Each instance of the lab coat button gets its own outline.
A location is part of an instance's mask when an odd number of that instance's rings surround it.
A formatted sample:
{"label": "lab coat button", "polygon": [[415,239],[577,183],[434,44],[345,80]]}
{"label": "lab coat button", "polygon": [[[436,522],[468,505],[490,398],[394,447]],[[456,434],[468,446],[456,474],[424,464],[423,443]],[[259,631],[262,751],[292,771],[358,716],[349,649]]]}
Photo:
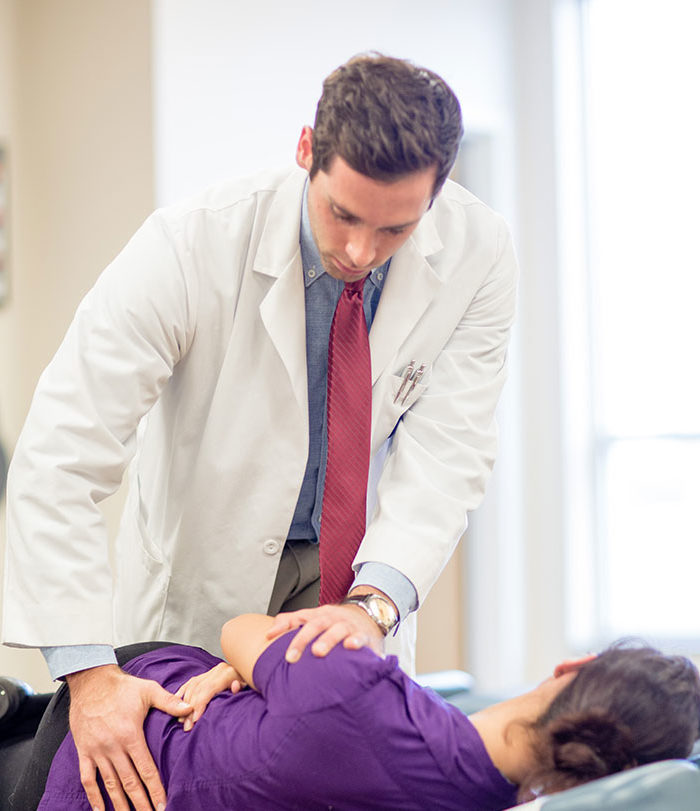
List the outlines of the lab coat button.
{"label": "lab coat button", "polygon": [[263,547],[264,552],[269,555],[275,555],[279,552],[280,548],[280,544],[277,540],[269,539],[264,542]]}

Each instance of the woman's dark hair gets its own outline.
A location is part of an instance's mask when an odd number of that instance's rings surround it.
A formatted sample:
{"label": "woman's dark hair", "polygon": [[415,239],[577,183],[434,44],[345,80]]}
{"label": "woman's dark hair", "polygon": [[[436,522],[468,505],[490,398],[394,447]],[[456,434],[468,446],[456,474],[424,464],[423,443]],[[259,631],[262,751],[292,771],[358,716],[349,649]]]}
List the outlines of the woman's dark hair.
{"label": "woman's dark hair", "polygon": [[694,664],[685,657],[665,655],[651,647],[630,647],[628,642],[617,643],[583,666],[572,681],[558,694],[548,709],[533,725],[535,755],[539,767],[520,785],[519,800],[529,799],[534,795],[554,793],[631,767],[665,759],[687,757],[700,733],[700,677]]}
{"label": "woman's dark hair", "polygon": [[414,172],[436,167],[433,197],[439,192],[454,163],[463,133],[460,105],[453,91],[437,74],[406,61],[377,54],[357,56],[338,68],[326,78],[317,108],[313,133],[311,179],[320,170],[327,172],[334,158],[339,155],[356,171],[376,180],[392,182]]}

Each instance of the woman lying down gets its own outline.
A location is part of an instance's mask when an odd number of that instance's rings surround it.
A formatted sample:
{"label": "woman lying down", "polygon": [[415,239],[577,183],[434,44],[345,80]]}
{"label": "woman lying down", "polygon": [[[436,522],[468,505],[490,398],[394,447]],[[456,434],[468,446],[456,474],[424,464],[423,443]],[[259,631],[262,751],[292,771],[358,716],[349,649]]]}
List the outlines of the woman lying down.
{"label": "woman lying down", "polygon": [[[232,809],[339,809],[504,809],[540,793],[555,792],[621,770],[657,760],[687,756],[698,734],[700,683],[695,665],[681,656],[666,656],[650,648],[612,647],[596,657],[561,665],[536,689],[468,717],[403,674],[394,657],[381,658],[368,648],[352,650],[338,646],[324,658],[316,658],[307,650],[299,662],[290,665],[284,659],[289,633],[270,642],[265,635],[273,619],[260,615],[244,615],[230,621],[223,628],[222,645],[228,664],[199,649],[172,644],[133,658],[123,669],[137,676],[154,679],[195,707],[193,715],[180,721],[153,709],[145,721],[145,734],[167,792],[169,811]],[[69,734],[54,757],[40,809],[89,809],[80,781],[75,747]],[[253,688],[233,693],[239,680]]]}

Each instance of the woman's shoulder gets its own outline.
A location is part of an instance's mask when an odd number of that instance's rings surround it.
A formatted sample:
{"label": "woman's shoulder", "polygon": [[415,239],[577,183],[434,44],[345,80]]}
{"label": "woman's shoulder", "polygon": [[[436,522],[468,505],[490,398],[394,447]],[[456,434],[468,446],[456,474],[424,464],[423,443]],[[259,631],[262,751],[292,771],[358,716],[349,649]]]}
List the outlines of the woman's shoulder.
{"label": "woman's shoulder", "polygon": [[340,703],[346,703],[354,697],[364,693],[374,685],[398,671],[398,662],[395,656],[381,657],[369,648],[350,650],[338,645],[324,657],[314,656],[308,646],[297,663],[289,663],[283,658],[294,630],[278,638],[260,655],[255,666],[254,677],[255,684],[267,700],[268,710],[285,714],[311,711],[328,707]]}
{"label": "woman's shoulder", "polygon": [[428,688],[422,687],[405,676],[404,688],[406,711],[411,723],[418,731],[438,768],[448,783],[454,787],[462,797],[474,804],[469,806],[487,809],[507,808],[515,804],[517,788],[503,777],[493,763],[477,730],[465,713]]}

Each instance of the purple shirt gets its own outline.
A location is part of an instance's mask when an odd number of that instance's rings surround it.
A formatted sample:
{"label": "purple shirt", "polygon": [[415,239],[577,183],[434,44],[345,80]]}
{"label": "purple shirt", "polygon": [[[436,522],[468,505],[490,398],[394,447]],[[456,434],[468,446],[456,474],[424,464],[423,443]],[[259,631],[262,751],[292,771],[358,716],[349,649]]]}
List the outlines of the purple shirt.
{"label": "purple shirt", "polygon": [[[224,693],[216,696],[191,732],[186,733],[174,718],[152,709],[145,722],[146,737],[168,795],[167,811],[192,811],[297,809],[301,811],[371,809],[476,809],[483,811],[508,808],[516,803],[516,788],[502,777],[492,763],[475,728],[463,713],[408,678],[398,667],[396,657],[380,658],[368,649],[349,651],[337,646],[324,660],[307,653],[293,666],[283,660],[288,641],[286,634],[267,648],[255,664],[254,679],[260,692]],[[221,661],[200,649],[174,645],[145,654],[129,662],[124,669],[134,675],[155,679],[173,692],[191,677]],[[75,747],[69,733],[54,758],[40,810],[90,809],[80,784]]]}

